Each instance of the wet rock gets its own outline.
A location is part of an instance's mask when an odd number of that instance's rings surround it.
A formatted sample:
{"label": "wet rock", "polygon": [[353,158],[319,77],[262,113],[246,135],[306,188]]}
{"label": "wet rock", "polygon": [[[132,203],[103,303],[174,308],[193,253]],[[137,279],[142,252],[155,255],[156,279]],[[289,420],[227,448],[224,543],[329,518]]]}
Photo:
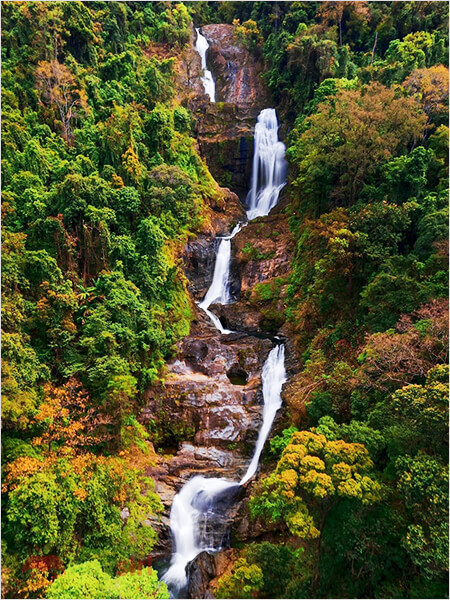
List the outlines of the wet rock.
{"label": "wet rock", "polygon": [[206,342],[200,339],[195,339],[189,340],[184,344],[183,356],[194,361],[194,362],[199,363],[207,357],[208,353],[208,346]]}
{"label": "wet rock", "polygon": [[206,552],[202,552],[192,561],[188,564],[187,569],[188,578],[189,582],[188,587],[188,594],[190,598],[213,598],[214,596],[209,593],[209,583],[216,575],[216,562],[214,556]]}
{"label": "wet rock", "polygon": [[234,458],[232,451],[227,451],[221,450],[217,448],[211,447],[196,447],[194,450],[194,456],[195,460],[199,461],[204,460],[214,462],[218,467],[222,468],[226,468],[231,467]]}
{"label": "wet rock", "polygon": [[261,322],[261,315],[258,309],[251,306],[248,302],[242,301],[230,304],[214,307],[214,311],[219,317],[224,327],[234,330],[243,331],[250,334],[258,333],[262,331]]}
{"label": "wet rock", "polygon": [[243,407],[239,406],[219,406],[209,410],[208,418],[209,424],[209,429],[198,433],[195,440],[200,443],[217,443],[243,441],[245,439],[247,431],[250,425],[255,425],[254,420],[252,424],[250,419]]}
{"label": "wet rock", "polygon": [[[200,355],[193,356],[191,342],[188,352],[190,363],[177,361],[176,370],[166,381],[164,388],[149,391],[148,403],[141,416],[144,423],[151,419],[157,423],[164,421],[166,425],[171,422],[180,422],[195,431],[193,439],[197,445],[212,445],[222,448],[231,442],[245,441],[249,430],[257,430],[261,418],[259,414],[254,414],[247,409],[251,403],[258,405],[258,413],[260,413],[254,376],[260,359],[256,355],[250,356],[255,352],[247,345],[243,348],[225,348],[222,355],[215,356],[213,360],[209,355],[204,356],[204,349],[198,339],[196,345],[203,349],[202,372],[192,369]],[[237,363],[250,376],[247,386],[234,386],[227,376],[227,371]],[[268,344],[258,340],[257,344],[261,350]],[[180,363],[184,365],[180,370]]]}

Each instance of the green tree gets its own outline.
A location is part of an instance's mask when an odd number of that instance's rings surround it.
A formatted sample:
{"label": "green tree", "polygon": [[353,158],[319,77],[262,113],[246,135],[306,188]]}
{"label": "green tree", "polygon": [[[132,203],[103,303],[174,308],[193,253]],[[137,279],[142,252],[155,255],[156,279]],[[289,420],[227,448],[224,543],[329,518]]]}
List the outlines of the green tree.
{"label": "green tree", "polygon": [[298,189],[301,196],[309,198],[311,207],[316,204],[316,212],[322,212],[335,203],[351,205],[356,201],[369,175],[373,173],[377,166],[400,151],[405,150],[412,141],[420,136],[425,123],[425,116],[420,114],[417,107],[412,99],[396,98],[395,92],[379,84],[374,83],[366,88],[358,90],[341,90],[333,99],[333,104],[325,103],[319,104],[316,113],[305,120],[305,130],[293,143],[288,155],[298,171],[294,184]]}
{"label": "green tree", "polygon": [[257,565],[249,564],[245,558],[239,558],[234,564],[230,575],[223,576],[219,579],[217,587],[215,591],[217,597],[226,598],[250,598],[262,588],[263,584],[263,572]]}
{"label": "green tree", "polygon": [[129,573],[113,578],[103,571],[98,560],[94,560],[71,566],[50,585],[45,596],[52,599],[65,598],[112,598],[161,599],[170,598],[166,585],[158,580],[156,572],[151,569],[144,569],[139,572]]}

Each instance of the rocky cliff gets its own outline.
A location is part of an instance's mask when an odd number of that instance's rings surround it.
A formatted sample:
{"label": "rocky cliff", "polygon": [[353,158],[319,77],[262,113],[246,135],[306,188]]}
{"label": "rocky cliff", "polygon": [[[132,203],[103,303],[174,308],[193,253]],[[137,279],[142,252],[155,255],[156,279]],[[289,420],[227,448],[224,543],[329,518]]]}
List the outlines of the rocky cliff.
{"label": "rocky cliff", "polygon": [[207,64],[213,75],[216,85],[216,103],[211,103],[205,94],[200,80],[201,65],[193,47],[196,35],[193,31],[192,47],[186,50],[180,71],[183,75],[181,83],[188,86],[189,91],[187,103],[195,115],[197,122],[197,136],[201,154],[207,161],[212,174],[220,185],[230,188],[244,200],[249,185],[253,152],[253,135],[257,116],[261,109],[271,104],[269,95],[261,80],[261,62],[234,39],[232,25],[221,24],[204,26],[201,31],[210,45],[207,54]]}

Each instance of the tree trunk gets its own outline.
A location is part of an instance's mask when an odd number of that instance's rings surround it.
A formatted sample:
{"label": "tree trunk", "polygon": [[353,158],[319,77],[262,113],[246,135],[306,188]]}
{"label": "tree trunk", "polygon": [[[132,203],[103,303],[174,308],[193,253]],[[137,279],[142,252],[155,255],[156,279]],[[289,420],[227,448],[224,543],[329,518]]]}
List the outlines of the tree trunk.
{"label": "tree trunk", "polygon": [[378,36],[378,32],[376,32],[375,37],[374,44],[372,49],[371,60],[371,65],[373,65],[375,53],[376,48],[377,44]]}

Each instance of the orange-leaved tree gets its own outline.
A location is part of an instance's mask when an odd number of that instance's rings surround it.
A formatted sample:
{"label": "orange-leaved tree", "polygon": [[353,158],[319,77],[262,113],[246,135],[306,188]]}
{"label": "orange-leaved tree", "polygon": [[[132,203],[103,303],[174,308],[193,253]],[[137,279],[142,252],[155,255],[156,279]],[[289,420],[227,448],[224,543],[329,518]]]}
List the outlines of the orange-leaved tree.
{"label": "orange-leaved tree", "polygon": [[75,77],[67,66],[56,60],[50,61],[39,61],[36,73],[36,86],[43,102],[57,109],[63,128],[63,137],[70,142],[73,137],[72,124],[73,120],[81,116],[86,110],[88,106],[86,92],[78,86]]}

